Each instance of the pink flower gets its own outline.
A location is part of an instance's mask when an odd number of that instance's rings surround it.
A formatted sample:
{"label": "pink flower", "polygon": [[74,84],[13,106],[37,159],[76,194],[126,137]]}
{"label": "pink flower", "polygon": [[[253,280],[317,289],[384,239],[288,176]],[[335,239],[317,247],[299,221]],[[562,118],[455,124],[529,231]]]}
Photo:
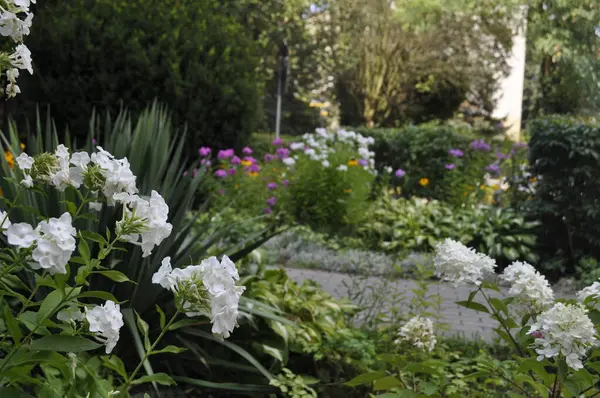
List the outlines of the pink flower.
{"label": "pink flower", "polygon": [[223,159],[225,159],[233,157],[234,155],[235,154],[233,149],[229,149],[225,150],[220,150],[217,157],[222,160]]}
{"label": "pink flower", "polygon": [[211,154],[211,148],[207,147],[201,147],[199,150],[199,152],[200,156],[205,157]]}
{"label": "pink flower", "polygon": [[215,176],[219,178],[225,178],[227,175],[227,171],[222,169],[218,169],[215,173]]}
{"label": "pink flower", "polygon": [[264,161],[267,162],[273,161],[275,159],[275,155],[269,154],[265,154],[264,157]]}
{"label": "pink flower", "polygon": [[207,159],[202,159],[201,161],[201,165],[206,165],[207,167],[211,165],[211,161]]}
{"label": "pink flower", "polygon": [[290,153],[289,149],[288,149],[284,147],[281,147],[276,150],[277,155],[281,161],[282,160],[288,158]]}
{"label": "pink flower", "polygon": [[235,168],[231,168],[229,169],[228,169],[227,173],[230,175],[235,175],[237,171]]}
{"label": "pink flower", "polygon": [[284,143],[284,141],[280,138],[276,138],[276,139],[272,141],[272,145],[277,146],[283,145]]}
{"label": "pink flower", "polygon": [[231,164],[236,165],[240,164],[241,163],[241,159],[239,157],[235,156],[233,156],[231,160]]}
{"label": "pink flower", "polygon": [[271,205],[271,207],[275,205],[276,201],[276,197],[272,196],[273,197],[268,198],[266,202],[270,207]]}
{"label": "pink flower", "polygon": [[254,152],[253,151],[249,146],[248,148],[247,146],[242,149],[242,153],[246,155],[250,155]]}
{"label": "pink flower", "polygon": [[396,169],[395,175],[397,178],[401,178],[405,176],[406,174],[406,172],[402,169],[398,169],[397,171]]}
{"label": "pink flower", "polygon": [[267,184],[267,188],[270,190],[275,190],[277,188],[277,184],[275,182],[271,182]]}

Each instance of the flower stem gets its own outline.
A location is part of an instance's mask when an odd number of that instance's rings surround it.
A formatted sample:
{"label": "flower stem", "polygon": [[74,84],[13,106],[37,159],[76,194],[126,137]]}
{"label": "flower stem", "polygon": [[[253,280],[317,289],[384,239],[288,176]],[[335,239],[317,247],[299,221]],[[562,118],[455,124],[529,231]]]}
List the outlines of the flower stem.
{"label": "flower stem", "polygon": [[498,321],[504,329],[511,340],[517,351],[520,356],[522,357],[524,356],[522,351],[520,347],[512,335],[509,328],[506,326],[499,314],[491,303],[489,299],[486,295],[481,287],[479,287],[479,290],[485,299],[492,311],[494,316]]}
{"label": "flower stem", "polygon": [[146,352],[144,356],[139,363],[125,383],[121,388],[122,390],[127,391],[132,381],[134,381],[136,376],[139,372],[141,368],[168,330],[170,326],[174,323],[181,311],[177,310],[163,329],[157,338],[154,342]]}

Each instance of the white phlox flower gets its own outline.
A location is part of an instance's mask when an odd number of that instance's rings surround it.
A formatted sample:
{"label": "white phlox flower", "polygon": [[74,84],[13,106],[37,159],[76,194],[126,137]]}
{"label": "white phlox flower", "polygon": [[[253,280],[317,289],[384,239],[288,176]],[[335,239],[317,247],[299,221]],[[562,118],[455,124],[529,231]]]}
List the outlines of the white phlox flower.
{"label": "white phlox flower", "polygon": [[429,351],[429,352],[433,350],[437,341],[435,336],[434,327],[432,320],[428,318],[422,318],[419,316],[415,316],[409,320],[406,324],[401,327],[398,333],[399,338],[396,341],[397,345],[403,342],[406,342],[422,350]]}
{"label": "white phlox flower", "polygon": [[112,301],[108,300],[104,305],[96,306],[90,310],[86,310],[85,317],[89,324],[89,331],[96,334],[96,339],[106,345],[106,353],[108,354],[112,352],[119,339],[120,328],[124,325],[122,314],[120,311],[120,306]]}
{"label": "white phlox flower", "polygon": [[500,278],[512,284],[511,285],[508,294],[518,299],[518,301],[527,305],[536,312],[544,310],[554,302],[554,293],[549,283],[543,275],[536,271],[534,267],[527,263],[516,261],[509,265],[504,271]]}

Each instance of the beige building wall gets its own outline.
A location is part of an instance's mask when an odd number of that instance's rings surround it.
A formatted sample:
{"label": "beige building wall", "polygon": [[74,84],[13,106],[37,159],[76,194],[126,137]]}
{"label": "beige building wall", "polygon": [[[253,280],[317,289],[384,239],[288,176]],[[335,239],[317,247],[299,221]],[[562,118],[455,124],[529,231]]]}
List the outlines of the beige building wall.
{"label": "beige building wall", "polygon": [[496,108],[493,113],[493,117],[500,118],[505,118],[505,125],[507,129],[506,135],[511,139],[517,141],[521,139],[521,128],[522,105],[524,85],[526,52],[526,10],[524,7],[520,16],[521,22],[517,32],[513,39],[513,47],[511,57],[508,62],[510,69],[509,75],[501,81],[501,85],[495,97],[497,101]]}

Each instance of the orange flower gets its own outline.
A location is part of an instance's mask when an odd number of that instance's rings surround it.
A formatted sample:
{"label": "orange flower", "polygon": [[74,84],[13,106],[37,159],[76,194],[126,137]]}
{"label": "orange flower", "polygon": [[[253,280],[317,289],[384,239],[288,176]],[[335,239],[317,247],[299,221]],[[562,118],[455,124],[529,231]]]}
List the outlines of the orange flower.
{"label": "orange flower", "polygon": [[8,165],[11,169],[14,167],[14,157],[13,153],[9,151],[5,151],[4,153],[4,157]]}
{"label": "orange flower", "polygon": [[241,165],[245,166],[248,167],[246,166],[251,166],[252,164],[252,162],[247,160],[242,160],[241,163]]}
{"label": "orange flower", "polygon": [[344,193],[351,193],[352,191],[352,189],[347,188],[349,189],[344,189]]}
{"label": "orange flower", "polygon": [[353,159],[349,161],[348,162],[348,166],[358,166],[358,161],[354,159]]}
{"label": "orange flower", "polygon": [[422,178],[419,180],[419,184],[424,187],[428,185],[429,183],[429,179],[427,178]]}
{"label": "orange flower", "polygon": [[256,177],[260,174],[257,172],[249,172],[248,174],[252,177]]}

